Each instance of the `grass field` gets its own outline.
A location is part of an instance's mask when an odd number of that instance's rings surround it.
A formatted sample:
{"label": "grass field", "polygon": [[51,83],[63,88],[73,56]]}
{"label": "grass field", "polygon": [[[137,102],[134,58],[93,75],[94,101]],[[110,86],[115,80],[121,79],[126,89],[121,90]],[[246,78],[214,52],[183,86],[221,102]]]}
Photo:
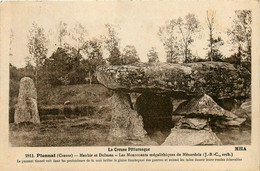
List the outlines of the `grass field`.
{"label": "grass field", "polygon": [[82,118],[78,118],[76,119],[59,120],[49,121],[44,121],[39,125],[34,125],[29,123],[19,124],[21,125],[10,124],[10,143],[14,146],[26,146],[35,147],[56,146],[90,146],[95,145],[100,146],[104,145],[108,145],[111,143],[107,139],[109,124],[108,122],[99,121],[98,119]]}

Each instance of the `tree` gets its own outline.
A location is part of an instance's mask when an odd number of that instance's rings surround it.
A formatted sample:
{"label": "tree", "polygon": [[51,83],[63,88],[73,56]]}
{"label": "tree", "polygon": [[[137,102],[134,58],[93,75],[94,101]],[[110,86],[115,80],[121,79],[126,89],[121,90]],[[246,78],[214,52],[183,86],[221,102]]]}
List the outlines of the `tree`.
{"label": "tree", "polygon": [[59,47],[63,47],[63,41],[64,35],[65,37],[68,33],[67,28],[67,24],[65,22],[61,21],[60,20],[58,27],[58,37]]}
{"label": "tree", "polygon": [[49,83],[52,85],[66,85],[70,83],[70,81],[68,77],[69,71],[70,73],[73,69],[73,63],[72,59],[69,54],[67,49],[61,48],[57,48],[57,49],[50,57],[50,58],[45,61],[45,65],[46,73],[48,70],[48,75]]}
{"label": "tree", "polygon": [[120,48],[115,47],[110,53],[108,59],[107,59],[110,64],[113,65],[122,65],[121,53],[119,49]]}
{"label": "tree", "polygon": [[15,104],[16,103],[18,102],[12,102],[18,97],[19,91],[19,82],[21,78],[21,74],[17,68],[10,63],[9,64],[9,74],[10,78],[9,83],[9,104],[10,106]]}
{"label": "tree", "polygon": [[140,60],[140,59],[134,46],[130,45],[128,45],[124,48],[123,53],[121,57],[123,66],[124,65],[131,64],[137,62],[141,61]]}
{"label": "tree", "polygon": [[76,52],[75,55],[71,56],[75,59],[72,60],[75,60],[74,67],[75,69],[79,67],[80,61],[82,57],[81,52],[81,51],[85,49],[88,43],[88,38],[87,40],[88,34],[88,33],[85,27],[79,23],[78,22],[70,32],[70,37],[71,35],[72,40],[74,40],[74,46],[70,45],[66,45],[65,49],[66,48],[72,52],[72,53]]}
{"label": "tree", "polygon": [[158,34],[166,50],[167,56],[167,62],[173,63],[182,62],[191,62],[193,54],[192,56],[191,50],[189,47],[194,41],[194,37],[200,30],[200,26],[199,22],[197,18],[194,14],[187,14],[183,20],[180,16],[178,19],[169,20],[171,21],[167,22],[166,21],[166,26],[160,27],[159,30]]}
{"label": "tree", "polygon": [[88,78],[90,82],[90,86],[91,85],[93,77],[96,71],[96,68],[101,65],[103,65],[105,64],[105,60],[103,58],[102,48],[101,41],[97,40],[99,39],[94,39],[90,41],[89,41],[87,50],[86,48],[85,51],[85,52],[87,55],[88,56],[87,59],[82,61],[83,65],[83,66],[88,73]]}
{"label": "tree", "polygon": [[165,26],[163,26],[159,27],[159,31],[158,34],[161,42],[162,42],[166,52],[167,56],[166,56],[168,64],[169,63],[176,63],[180,61],[181,61],[180,56],[180,51],[178,43],[178,38],[176,33],[177,23],[176,25],[176,20],[170,20],[165,23]]}
{"label": "tree", "polygon": [[230,37],[230,40],[233,46],[238,49],[238,52],[235,54],[237,55],[241,55],[241,57],[236,57],[239,59],[249,62],[251,61],[251,50],[252,30],[251,25],[252,21],[252,17],[251,10],[237,10],[235,11],[236,17],[233,21],[233,24],[231,29],[228,29],[227,33]]}
{"label": "tree", "polygon": [[214,26],[215,20],[215,16],[216,12],[214,11],[207,11],[207,24],[209,31],[209,43],[208,48],[209,46],[209,52],[207,54],[209,60],[212,61],[221,61],[221,60],[223,56],[220,52],[219,50],[220,46],[222,46],[224,44],[222,38],[218,36],[216,39],[213,34],[214,34],[215,27]]}
{"label": "tree", "polygon": [[121,58],[121,53],[119,49],[120,45],[120,40],[119,35],[115,28],[116,27],[109,24],[106,24],[105,27],[106,27],[108,32],[108,36],[106,37],[104,37],[105,47],[108,51],[109,53],[108,62],[112,65],[120,65],[121,63],[121,61],[120,56]]}
{"label": "tree", "polygon": [[194,40],[194,35],[200,31],[200,27],[199,22],[197,18],[194,14],[189,14],[185,16],[185,21],[181,18],[180,17],[177,21],[177,25],[179,29],[179,33],[181,34],[181,39],[180,43],[184,56],[184,62],[191,62],[192,60],[192,56],[191,51],[189,48],[189,47],[192,43]]}
{"label": "tree", "polygon": [[47,40],[44,33],[44,29],[41,27],[40,27],[34,22],[32,25],[31,30],[30,28],[28,38],[28,42],[27,46],[29,50],[30,58],[35,64],[35,76],[36,86],[37,88],[38,75],[39,67],[41,67],[45,61],[48,49],[47,48]]}
{"label": "tree", "polygon": [[156,48],[154,47],[152,47],[149,51],[147,55],[148,59],[148,62],[159,62],[158,53],[157,51],[156,53]]}
{"label": "tree", "polygon": [[211,41],[212,44],[210,45],[209,43],[209,47],[212,46],[211,48],[212,48],[208,53],[207,55],[209,60],[212,61],[222,61],[223,57],[222,53],[219,50],[220,46],[224,45],[224,43],[222,39],[220,38],[222,37],[216,37],[218,38],[213,38]]}
{"label": "tree", "polygon": [[13,55],[13,49],[12,44],[13,46],[13,42],[14,36],[12,28],[10,31],[9,47],[9,57],[12,57]]}

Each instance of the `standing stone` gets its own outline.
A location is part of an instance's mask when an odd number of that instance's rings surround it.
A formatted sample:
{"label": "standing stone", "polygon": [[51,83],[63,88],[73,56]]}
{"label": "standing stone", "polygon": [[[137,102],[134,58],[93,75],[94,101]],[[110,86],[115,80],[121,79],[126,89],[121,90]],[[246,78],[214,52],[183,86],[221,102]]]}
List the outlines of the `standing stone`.
{"label": "standing stone", "polygon": [[131,99],[129,95],[121,92],[115,92],[111,99],[111,104],[113,109],[112,114],[110,131],[110,135],[117,138],[138,137],[143,137],[147,134],[143,127],[143,121],[141,116],[137,114],[137,112],[132,109],[131,106]]}
{"label": "standing stone", "polygon": [[40,123],[40,119],[37,106],[37,93],[32,79],[28,77],[23,77],[20,82],[20,86],[18,98],[18,102],[16,105],[14,120],[15,123],[28,122],[36,123]]}

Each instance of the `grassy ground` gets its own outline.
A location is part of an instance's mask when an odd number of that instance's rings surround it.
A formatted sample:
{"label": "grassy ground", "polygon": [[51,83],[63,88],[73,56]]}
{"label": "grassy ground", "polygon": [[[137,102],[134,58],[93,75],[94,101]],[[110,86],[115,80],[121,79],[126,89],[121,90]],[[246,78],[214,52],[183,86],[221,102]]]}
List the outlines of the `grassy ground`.
{"label": "grassy ground", "polygon": [[93,119],[85,117],[86,118],[69,119],[65,120],[45,121],[39,125],[35,125],[28,123],[21,124],[17,125],[13,124],[10,124],[10,143],[14,146],[28,146],[32,147],[57,146],[90,146],[94,145],[97,146],[108,145],[111,143],[107,139],[109,128],[109,123],[97,119]]}

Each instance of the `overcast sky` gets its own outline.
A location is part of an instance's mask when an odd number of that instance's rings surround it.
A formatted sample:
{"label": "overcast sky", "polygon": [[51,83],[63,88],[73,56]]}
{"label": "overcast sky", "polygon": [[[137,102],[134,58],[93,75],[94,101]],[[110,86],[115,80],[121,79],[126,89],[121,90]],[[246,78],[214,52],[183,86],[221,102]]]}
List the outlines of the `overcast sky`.
{"label": "overcast sky", "polygon": [[[208,31],[206,24],[206,11],[208,9],[209,3],[204,6],[192,2],[184,4],[180,3],[172,3],[134,2],[130,3],[114,2],[101,2],[97,3],[93,2],[89,3],[83,2],[79,3],[58,3],[54,2],[44,3],[39,2],[37,3],[13,3],[11,17],[11,25],[14,35],[12,50],[13,57],[10,58],[10,62],[14,65],[18,67],[24,66],[24,58],[28,55],[27,40],[28,31],[34,21],[40,26],[44,28],[50,42],[48,49],[48,57],[58,47],[53,44],[57,43],[56,34],[57,28],[59,21],[63,21],[67,23],[69,27],[73,27],[76,22],[81,23],[88,31],[90,38],[106,34],[105,24],[109,24],[118,25],[120,28],[119,32],[121,40],[121,46],[122,48],[127,45],[134,45],[140,57],[141,61],[147,61],[147,53],[151,47],[155,47],[159,53],[159,57],[161,61],[165,61],[165,51],[162,45],[157,34],[160,26],[164,25],[167,20],[174,19],[185,16],[189,13],[194,13],[198,18],[203,29],[200,34],[196,37],[196,41],[191,46],[194,55],[205,57],[207,50],[204,49],[207,47]],[[227,5],[220,8],[216,4],[216,28],[219,35],[224,39],[225,43],[221,50],[224,55],[230,55],[231,45],[227,43],[228,38],[226,34],[226,30],[231,27],[232,22],[234,15],[234,10],[232,6]]]}

